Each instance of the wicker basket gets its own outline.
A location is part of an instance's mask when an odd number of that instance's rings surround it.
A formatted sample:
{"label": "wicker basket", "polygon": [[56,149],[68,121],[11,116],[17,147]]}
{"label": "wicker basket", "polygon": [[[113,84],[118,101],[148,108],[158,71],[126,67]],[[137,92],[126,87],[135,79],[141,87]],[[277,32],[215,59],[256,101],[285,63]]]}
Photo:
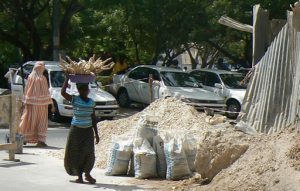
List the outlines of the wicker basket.
{"label": "wicker basket", "polygon": [[95,75],[81,75],[73,74],[69,74],[70,81],[74,83],[88,83],[95,82]]}

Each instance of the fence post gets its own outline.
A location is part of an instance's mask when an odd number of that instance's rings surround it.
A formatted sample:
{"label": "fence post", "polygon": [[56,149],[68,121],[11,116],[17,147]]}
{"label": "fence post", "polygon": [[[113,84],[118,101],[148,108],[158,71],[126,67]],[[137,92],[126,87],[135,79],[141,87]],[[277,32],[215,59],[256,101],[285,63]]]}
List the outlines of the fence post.
{"label": "fence post", "polygon": [[[16,137],[17,123],[17,119],[16,112],[17,110],[16,95],[12,94],[11,97],[11,105],[10,122],[10,141],[12,144],[16,144]],[[10,161],[14,161],[15,159],[15,150],[9,150],[9,159]]]}
{"label": "fence post", "polygon": [[153,98],[153,74],[149,74],[148,83],[149,81],[149,91],[150,99],[150,103],[152,103],[154,99]]}

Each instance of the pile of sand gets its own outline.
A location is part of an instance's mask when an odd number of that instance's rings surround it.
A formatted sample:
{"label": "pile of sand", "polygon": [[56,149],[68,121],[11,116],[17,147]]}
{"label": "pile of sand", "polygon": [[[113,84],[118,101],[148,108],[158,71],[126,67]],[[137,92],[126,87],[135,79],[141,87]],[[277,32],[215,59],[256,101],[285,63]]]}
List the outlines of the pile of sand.
{"label": "pile of sand", "polygon": [[[299,165],[299,134],[294,130],[286,130],[282,132],[271,135],[263,135],[261,134],[242,139],[237,141],[244,145],[248,145],[249,147],[245,153],[241,155],[238,159],[226,168],[221,171],[213,178],[211,182],[201,180],[198,184],[209,183],[206,185],[192,185],[188,186],[183,189],[182,187],[178,190],[194,190],[198,191],[207,190],[246,190],[250,191],[259,190],[299,190],[300,186],[300,173],[295,166]],[[219,153],[222,155],[222,148]],[[212,155],[217,157],[217,154]],[[224,161],[227,161],[225,156]]]}
{"label": "pile of sand", "polygon": [[181,101],[174,98],[169,98],[167,99],[161,99],[156,101],[149,106],[143,111],[132,116],[128,118],[118,120],[110,121],[105,121],[98,123],[98,126],[100,138],[100,143],[96,147],[96,162],[97,166],[101,168],[105,168],[107,160],[108,149],[110,149],[110,144],[113,136],[124,135],[128,134],[130,139],[130,132],[134,132],[134,128],[137,126],[139,118],[144,114],[158,116],[160,116],[160,120],[157,127],[164,130],[168,130],[174,133],[182,131],[190,130],[192,132],[197,132],[202,133],[213,127],[205,122],[205,114],[200,113],[191,106],[187,105]]}
{"label": "pile of sand", "polygon": [[295,169],[299,171],[300,169],[300,139],[297,139],[297,141],[295,143],[291,148],[287,154],[287,155],[290,159],[290,161],[292,165]]}
{"label": "pile of sand", "polygon": [[247,137],[244,133],[234,131],[231,129],[221,129],[215,132],[211,132],[206,136],[204,140],[199,143],[197,153],[196,159],[195,163],[197,172],[200,173],[203,179],[207,179],[209,181],[213,179],[221,170],[227,168],[237,160],[240,156],[246,152],[249,146],[247,142],[248,142]]}

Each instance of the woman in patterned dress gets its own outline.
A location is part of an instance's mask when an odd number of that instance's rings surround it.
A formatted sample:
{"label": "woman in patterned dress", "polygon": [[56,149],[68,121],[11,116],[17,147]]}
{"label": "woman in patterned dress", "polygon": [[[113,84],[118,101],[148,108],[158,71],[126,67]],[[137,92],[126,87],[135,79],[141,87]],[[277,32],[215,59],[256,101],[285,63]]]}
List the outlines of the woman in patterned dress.
{"label": "woman in patterned dress", "polygon": [[99,138],[94,110],[95,104],[93,100],[88,97],[89,92],[89,88],[88,84],[76,84],[78,89],[79,95],[71,95],[66,92],[66,89],[68,85],[68,74],[66,77],[61,93],[64,98],[72,103],[73,109],[73,119],[72,117],[71,127],[68,138],[66,148],[64,161],[64,165],[67,173],[72,176],[78,176],[77,183],[84,183],[82,176],[83,173],[85,173],[85,180],[92,184],[94,184],[96,181],[90,174],[95,162],[94,143],[94,136],[96,140],[96,144],[100,143],[99,142]]}
{"label": "woman in patterned dress", "polygon": [[37,62],[28,78],[24,94],[23,102],[24,104],[24,111],[21,120],[20,126],[21,132],[25,138],[25,143],[37,143],[37,146],[42,147],[46,147],[46,136],[48,125],[48,107],[51,103],[51,112],[56,112],[50,95],[48,83],[46,78],[43,74],[45,70],[45,66],[43,62]]}

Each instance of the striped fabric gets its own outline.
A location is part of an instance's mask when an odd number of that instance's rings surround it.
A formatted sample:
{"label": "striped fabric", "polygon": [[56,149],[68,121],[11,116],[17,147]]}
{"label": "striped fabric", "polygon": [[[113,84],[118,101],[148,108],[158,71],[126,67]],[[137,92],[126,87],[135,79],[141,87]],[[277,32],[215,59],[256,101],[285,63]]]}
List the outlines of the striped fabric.
{"label": "striped fabric", "polygon": [[46,140],[46,136],[48,125],[48,105],[42,105],[44,106],[26,104],[24,112],[22,116],[20,126],[21,132],[25,138],[26,143],[30,143],[45,142]]}
{"label": "striped fabric", "polygon": [[80,96],[73,96],[72,102],[73,108],[73,118],[71,124],[74,126],[81,128],[87,128],[92,127],[92,117],[91,117],[93,113],[95,105],[95,102],[91,99],[90,98],[87,102],[81,99]]}
{"label": "striped fabric", "polygon": [[45,67],[43,62],[37,62],[28,78],[28,82],[27,82],[24,94],[24,103],[28,104],[37,105],[48,105],[52,103],[52,100],[49,92],[49,88],[48,83],[46,78],[43,74]]}
{"label": "striped fabric", "polygon": [[45,67],[43,62],[37,62],[33,69],[32,73],[29,75],[28,82],[25,89],[24,96],[24,102],[25,108],[22,115],[20,125],[20,129],[25,138],[25,141],[29,143],[45,142],[48,125],[48,105],[52,103],[52,100],[48,89],[49,89],[47,81],[43,74]]}

